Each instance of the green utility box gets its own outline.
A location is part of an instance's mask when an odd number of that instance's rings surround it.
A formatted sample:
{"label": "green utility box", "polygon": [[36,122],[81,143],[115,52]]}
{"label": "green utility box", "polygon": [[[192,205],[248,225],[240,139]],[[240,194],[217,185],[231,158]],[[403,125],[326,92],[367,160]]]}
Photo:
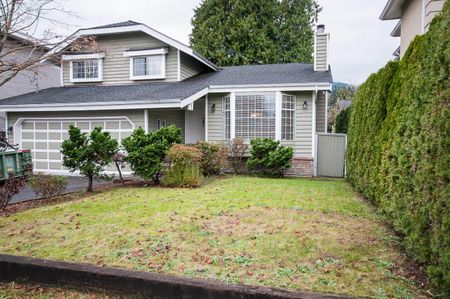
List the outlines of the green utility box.
{"label": "green utility box", "polygon": [[32,158],[30,150],[23,150],[21,151],[8,151],[0,152],[0,182],[8,178],[9,174],[12,173],[17,177],[18,177],[30,174],[32,170]]}

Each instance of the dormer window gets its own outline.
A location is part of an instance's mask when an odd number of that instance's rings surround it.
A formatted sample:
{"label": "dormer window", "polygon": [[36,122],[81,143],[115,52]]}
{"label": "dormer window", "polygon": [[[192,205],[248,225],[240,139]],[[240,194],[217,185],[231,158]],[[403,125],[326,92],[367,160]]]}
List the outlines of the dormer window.
{"label": "dormer window", "polygon": [[101,82],[103,74],[103,58],[105,57],[104,53],[98,53],[94,54],[85,54],[67,55],[63,55],[62,58],[63,61],[69,61],[70,65],[70,81],[75,83],[80,82]]}
{"label": "dormer window", "polygon": [[166,55],[168,51],[167,48],[162,48],[158,49],[129,50],[123,53],[125,57],[130,57],[130,80],[139,80],[164,79],[166,75],[165,72],[165,63]]}

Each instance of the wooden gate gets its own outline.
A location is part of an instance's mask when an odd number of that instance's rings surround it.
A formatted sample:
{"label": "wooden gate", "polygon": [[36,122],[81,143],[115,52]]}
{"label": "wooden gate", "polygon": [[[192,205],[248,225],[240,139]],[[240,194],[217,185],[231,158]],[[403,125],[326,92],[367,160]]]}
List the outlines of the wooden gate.
{"label": "wooden gate", "polygon": [[346,138],[347,138],[345,134],[336,134],[316,133],[316,176],[329,177],[345,177],[345,162],[346,142]]}

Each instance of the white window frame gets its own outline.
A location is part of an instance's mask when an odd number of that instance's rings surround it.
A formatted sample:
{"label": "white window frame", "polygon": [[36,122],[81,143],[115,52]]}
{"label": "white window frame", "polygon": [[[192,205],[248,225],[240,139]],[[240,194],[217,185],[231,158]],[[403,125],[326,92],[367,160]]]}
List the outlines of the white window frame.
{"label": "white window frame", "polygon": [[158,119],[157,122],[157,130],[159,130],[165,127],[167,127],[167,123],[166,120],[164,120]]}
{"label": "white window frame", "polygon": [[[230,102],[230,139],[234,139],[236,135],[236,97],[241,96],[273,96],[275,99],[275,139],[284,142],[294,142],[296,137],[296,130],[297,98],[295,95],[280,92],[278,91],[274,92],[253,92],[235,93],[233,92],[223,97],[222,98],[221,120],[222,126],[222,139],[227,140],[225,135],[226,131],[225,120],[225,111],[223,110],[224,104],[225,99],[229,98]],[[293,126],[293,139],[291,140],[282,139],[282,110],[293,110],[291,109],[283,109],[282,104],[282,100],[284,96],[289,96],[293,97],[294,102],[294,106],[293,113],[294,111]],[[247,143],[250,140],[246,139]]]}
{"label": "white window frame", "polygon": [[[286,97],[292,97],[293,99],[294,106],[293,109],[289,109],[283,108],[282,104],[281,107],[281,138],[280,136],[281,141],[291,142],[296,140],[296,120],[297,102],[297,98],[296,96],[291,94],[287,94],[283,93],[282,96],[282,102],[285,96]],[[292,133],[292,139],[284,139],[283,136],[283,130],[282,111],[284,110],[293,112],[292,127],[293,132]]]}
{"label": "white window frame", "polygon": [[[70,82],[74,83],[87,82],[102,82],[103,80],[103,59],[101,58],[86,58],[84,59],[70,60]],[[74,78],[73,75],[73,62],[85,61],[88,60],[97,60],[98,64],[98,77],[96,78]]]}
{"label": "white window frame", "polygon": [[[231,97],[232,96],[228,95],[222,98],[222,139],[224,140],[228,140],[232,139],[231,136],[231,129],[232,125],[231,118]],[[226,121],[227,120],[226,113],[228,112],[230,113],[229,118],[230,119],[229,136],[227,136],[227,133],[226,128],[227,130]],[[227,110],[224,109],[225,105],[225,101],[228,101],[229,103],[229,109]]]}
{"label": "white window frame", "polygon": [[[231,97],[231,101],[230,105],[231,113],[232,114],[236,115],[236,98],[242,96],[264,96],[262,97],[270,96],[274,98],[275,110],[275,128],[274,135],[273,139],[278,140],[279,140],[277,132],[277,127],[282,128],[277,125],[279,123],[277,120],[279,115],[278,111],[282,111],[278,108],[277,101],[277,93],[269,92],[247,92],[243,93],[236,93],[234,97]],[[236,116],[231,118],[231,126],[234,130],[234,136],[231,137],[235,138],[236,136]],[[243,138],[248,142],[255,138]],[[265,138],[267,137],[263,137],[261,138]],[[257,138],[259,137],[254,137]]]}
{"label": "white window frame", "polygon": [[[162,79],[166,79],[166,56],[168,52],[167,48],[161,48],[159,49],[151,49],[145,50],[127,51],[123,52],[123,57],[129,57],[129,68],[130,80],[143,80]],[[157,75],[152,75],[134,76],[134,58],[147,58],[149,57],[160,57],[161,61],[161,73]]]}

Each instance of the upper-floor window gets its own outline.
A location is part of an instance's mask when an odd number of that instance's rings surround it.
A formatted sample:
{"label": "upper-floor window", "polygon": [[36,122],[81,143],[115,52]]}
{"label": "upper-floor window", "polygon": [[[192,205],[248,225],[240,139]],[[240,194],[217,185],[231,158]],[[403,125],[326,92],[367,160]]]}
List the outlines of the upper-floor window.
{"label": "upper-floor window", "polygon": [[69,61],[70,71],[70,82],[98,82],[102,81],[103,71],[103,58],[105,57],[105,53],[97,53],[93,54],[85,54],[63,55],[62,58],[63,61]]}
{"label": "upper-floor window", "polygon": [[136,57],[132,58],[132,79],[157,79],[165,77],[165,70],[164,66],[165,62],[165,55],[156,55],[158,56]]}
{"label": "upper-floor window", "polygon": [[75,79],[99,79],[99,60],[95,59],[88,59],[90,60],[74,61],[72,63],[72,78]]}
{"label": "upper-floor window", "polygon": [[162,49],[133,50],[129,50],[124,52],[124,57],[130,57],[130,79],[133,80],[162,79],[166,77],[165,70],[166,55],[168,52],[167,48],[160,48]]}

